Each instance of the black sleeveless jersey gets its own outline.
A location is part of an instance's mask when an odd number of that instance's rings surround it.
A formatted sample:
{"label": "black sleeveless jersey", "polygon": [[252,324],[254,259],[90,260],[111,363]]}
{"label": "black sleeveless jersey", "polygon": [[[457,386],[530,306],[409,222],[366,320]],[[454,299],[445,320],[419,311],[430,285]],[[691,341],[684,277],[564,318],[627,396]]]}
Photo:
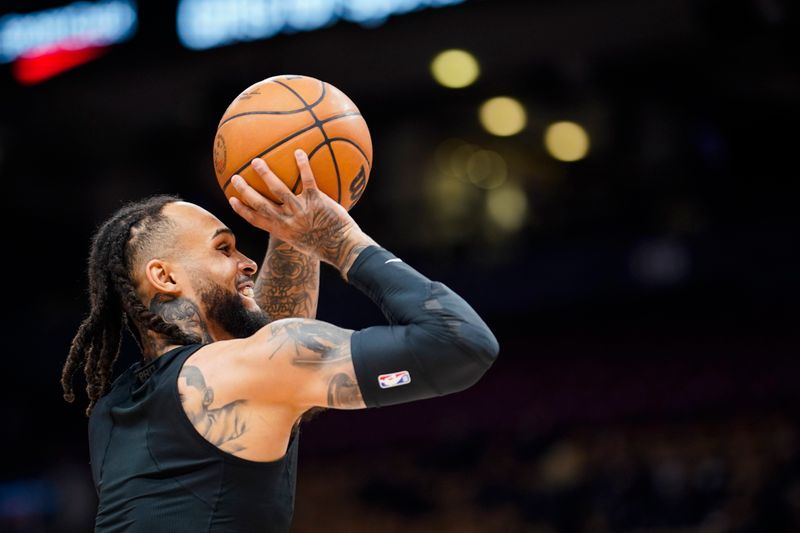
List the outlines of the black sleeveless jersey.
{"label": "black sleeveless jersey", "polygon": [[161,533],[274,532],[288,532],[294,506],[298,438],[297,429],[293,432],[286,455],[281,459],[270,462],[249,461],[220,450],[197,432],[183,411],[177,388],[177,379],[183,364],[202,345],[191,345],[174,349],[145,365],[135,364],[115,381],[110,391],[97,402],[89,421],[89,436],[92,473],[99,500],[95,532]]}

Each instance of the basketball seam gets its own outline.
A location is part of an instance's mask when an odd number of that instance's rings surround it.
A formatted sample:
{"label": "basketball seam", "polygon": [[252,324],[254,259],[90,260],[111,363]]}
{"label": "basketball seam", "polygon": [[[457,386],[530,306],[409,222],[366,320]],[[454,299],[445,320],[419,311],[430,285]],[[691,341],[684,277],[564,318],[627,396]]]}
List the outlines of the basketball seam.
{"label": "basketball seam", "polygon": [[[252,160],[258,157],[261,157],[278,147],[284,144],[292,139],[309,131],[317,127],[317,124],[313,124],[297,131],[275,143],[263,151],[248,159],[247,163],[235,171],[233,173],[222,185],[223,192],[224,190],[225,192],[230,185],[233,175],[239,174],[249,167]],[[329,117],[320,122],[323,124],[349,116],[361,116],[360,112],[349,112]]]}
{"label": "basketball seam", "polygon": [[[330,153],[337,179],[337,202],[341,204],[341,179],[340,172],[334,151],[331,145],[327,134],[321,124],[323,124],[313,111],[313,106],[309,105],[301,95],[289,86],[277,80],[273,81],[284,87],[293,94],[305,105],[315,122],[315,126],[319,127]],[[320,82],[322,86],[322,97],[316,102],[319,103],[326,93],[326,82]]]}
{"label": "basketball seam", "polygon": [[[327,88],[325,82],[320,82],[322,86],[322,90],[320,95],[318,99],[313,102],[314,103],[309,104],[297,93],[287,85],[277,80],[273,80],[273,83],[276,83],[288,89],[295,94],[305,106],[311,108],[315,107],[323,101],[327,92]],[[298,78],[285,78],[288,79],[300,79]]]}
{"label": "basketball seam", "polygon": [[352,145],[361,153],[365,160],[368,167],[371,169],[371,163],[366,153],[356,142],[351,139],[344,137],[333,137],[329,139],[331,143],[339,141],[348,143]]}
{"label": "basketball seam", "polygon": [[[242,112],[227,118],[218,125],[218,128],[224,124],[236,118],[244,116],[257,114],[276,115],[288,115],[302,112],[307,110],[307,104],[303,101],[304,107],[295,110],[283,111],[258,111]],[[324,86],[323,91],[318,99],[309,106],[313,107],[316,106],[323,100],[326,93]],[[271,83],[277,83],[274,79]],[[296,78],[286,78],[289,79],[298,79]]]}
{"label": "basketball seam", "polygon": [[305,107],[300,109],[285,111],[256,111],[244,112],[233,115],[229,117],[223,121],[219,124],[218,128],[232,120],[243,116],[254,115],[287,115],[299,113],[306,111]]}

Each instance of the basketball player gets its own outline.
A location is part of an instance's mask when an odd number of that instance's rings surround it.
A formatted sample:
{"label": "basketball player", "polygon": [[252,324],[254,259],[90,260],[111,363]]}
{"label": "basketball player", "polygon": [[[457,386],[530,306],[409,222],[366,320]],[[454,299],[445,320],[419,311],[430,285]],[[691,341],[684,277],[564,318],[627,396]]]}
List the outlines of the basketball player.
{"label": "basketball player", "polygon": [[[312,407],[355,409],[408,402],[463,390],[476,382],[495,360],[499,347],[490,330],[466,302],[442,284],[431,281],[376,244],[337,203],[318,190],[306,154],[298,150],[296,156],[304,191],[296,197],[259,158],[251,164],[280,203],[271,202],[236,176],[232,182],[242,200],[231,199],[232,208],[247,221],[307,258],[312,271],[323,260],[338,269],[343,278],[379,305],[390,324],[353,331],[308,318],[285,318],[271,322],[254,297],[256,264],[237,250],[234,234],[211,213],[173,197],[157,196],[122,208],[100,227],[93,240],[89,262],[91,312],[76,334],[62,377],[66,400],[73,401],[72,376],[81,364],[87,379],[91,468],[99,499],[96,532],[214,532],[287,531],[293,512],[299,418]],[[139,343],[144,357],[108,386],[125,324]],[[289,294],[307,314],[316,304],[315,286],[302,299],[296,291],[283,291],[272,303],[294,312],[298,306],[277,301]]]}

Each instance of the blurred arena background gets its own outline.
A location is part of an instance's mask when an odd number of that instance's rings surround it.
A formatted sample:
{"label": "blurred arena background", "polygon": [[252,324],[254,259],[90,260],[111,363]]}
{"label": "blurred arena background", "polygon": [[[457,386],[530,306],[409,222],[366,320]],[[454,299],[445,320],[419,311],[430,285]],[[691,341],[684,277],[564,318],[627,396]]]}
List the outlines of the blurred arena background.
{"label": "blurred arena background", "polygon": [[[302,428],[295,532],[800,532],[800,481],[798,321],[798,214],[796,189],[800,107],[797,3],[786,0],[329,0],[3,1],[0,7],[0,172],[9,189],[4,198],[5,344],[2,365],[3,467],[0,482],[0,530],[12,532],[78,532],[91,530],[95,501],[90,479],[83,408],[62,402],[58,378],[72,336],[86,310],[85,256],[94,227],[123,202],[158,192],[177,193],[208,208],[236,230],[244,252],[260,260],[268,240],[230,211],[215,181],[211,157],[215,127],[227,104],[246,86],[272,75],[297,72],[336,84],[357,103],[371,128],[376,155],[370,183],[353,216],[377,241],[464,295],[493,327],[501,343],[501,359],[477,387],[451,397],[373,411],[321,414]],[[325,268],[318,318],[356,329],[383,320],[370,303]],[[127,344],[118,370],[133,362],[135,351]]]}

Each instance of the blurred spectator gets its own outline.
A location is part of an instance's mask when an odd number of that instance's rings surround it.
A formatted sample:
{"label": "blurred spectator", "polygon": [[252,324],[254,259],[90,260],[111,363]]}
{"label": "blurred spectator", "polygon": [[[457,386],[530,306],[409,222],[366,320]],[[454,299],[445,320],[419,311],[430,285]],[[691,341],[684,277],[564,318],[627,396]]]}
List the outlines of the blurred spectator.
{"label": "blurred spectator", "polygon": [[[398,449],[371,454],[337,456],[301,471],[294,532],[332,531],[499,532],[656,532],[661,533],[768,532],[797,531],[800,526],[800,461],[797,422],[782,414],[684,422],[665,421],[598,428],[577,428],[546,439],[536,435],[494,433],[473,435],[460,442],[432,442],[423,453],[413,455]],[[393,460],[383,461],[384,454]]]}

